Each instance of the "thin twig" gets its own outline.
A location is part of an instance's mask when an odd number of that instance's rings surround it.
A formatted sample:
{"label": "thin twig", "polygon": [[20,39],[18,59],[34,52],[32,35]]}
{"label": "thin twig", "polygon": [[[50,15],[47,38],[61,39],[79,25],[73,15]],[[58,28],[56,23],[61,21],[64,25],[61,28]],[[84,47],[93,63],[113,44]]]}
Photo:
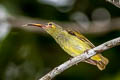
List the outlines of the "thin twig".
{"label": "thin twig", "polygon": [[89,58],[97,53],[99,53],[109,49],[118,45],[120,45],[120,37],[117,38],[112,40],[111,40],[100,45],[94,48],[84,52],[84,53],[69,60],[62,64],[57,67],[56,67],[51,71],[41,78],[38,80],[50,80],[62,72],[76,64],[88,58]]}
{"label": "thin twig", "polygon": [[[60,25],[66,29],[71,29],[76,31],[77,30],[79,32],[83,33],[87,34],[85,33],[90,34],[96,34],[96,33],[100,35],[111,32],[112,31],[116,30],[120,30],[120,18],[114,18],[113,20],[112,18],[108,24],[105,24],[105,21],[100,21],[95,24],[94,24],[95,22],[90,21],[90,25],[88,27],[84,32],[83,28],[84,27],[74,22],[63,22],[55,21],[51,20],[54,22],[59,25]],[[21,28],[28,31],[36,32],[40,33],[44,33],[46,32],[40,29],[41,28],[33,27],[22,27],[20,26],[28,23],[37,23],[44,24],[49,22],[49,20],[36,19],[25,17],[19,16],[21,17],[13,18],[8,18],[8,22],[10,23],[12,27],[19,28]],[[100,25],[95,25],[98,24]]]}
{"label": "thin twig", "polygon": [[108,1],[110,3],[111,3],[117,7],[120,8],[120,0],[105,0]]}

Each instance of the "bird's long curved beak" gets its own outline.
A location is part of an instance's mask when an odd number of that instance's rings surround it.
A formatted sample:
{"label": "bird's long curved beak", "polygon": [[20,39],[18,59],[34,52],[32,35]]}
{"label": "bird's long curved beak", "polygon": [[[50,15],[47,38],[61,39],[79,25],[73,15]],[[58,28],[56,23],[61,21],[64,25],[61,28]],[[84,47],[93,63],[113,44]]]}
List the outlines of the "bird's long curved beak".
{"label": "bird's long curved beak", "polygon": [[40,28],[46,27],[46,26],[42,24],[33,23],[29,23],[23,26],[31,26],[42,27]]}

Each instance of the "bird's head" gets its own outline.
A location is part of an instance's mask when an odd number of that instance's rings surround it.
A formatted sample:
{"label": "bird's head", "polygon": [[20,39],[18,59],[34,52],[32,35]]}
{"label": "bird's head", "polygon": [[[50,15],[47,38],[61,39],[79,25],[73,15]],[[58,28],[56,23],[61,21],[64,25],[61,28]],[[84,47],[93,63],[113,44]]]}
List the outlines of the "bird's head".
{"label": "bird's head", "polygon": [[52,22],[50,22],[46,24],[41,24],[31,23],[26,25],[29,26],[34,26],[42,28],[50,34],[52,34],[56,32],[58,32],[62,30],[62,29],[63,28],[58,25]]}

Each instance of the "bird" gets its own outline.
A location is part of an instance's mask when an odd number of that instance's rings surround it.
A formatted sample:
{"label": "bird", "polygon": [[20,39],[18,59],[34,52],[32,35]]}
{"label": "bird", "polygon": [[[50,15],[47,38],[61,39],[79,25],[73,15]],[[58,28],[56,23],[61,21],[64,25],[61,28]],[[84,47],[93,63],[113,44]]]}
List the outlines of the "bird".
{"label": "bird", "polygon": [[[41,24],[33,23],[29,23],[25,26],[34,26],[39,27],[43,29],[50,35],[54,38],[54,39],[59,45],[63,50],[71,56],[74,57],[84,53],[86,51],[95,47],[87,38],[80,33],[73,30],[66,30],[62,28],[64,27],[59,26],[59,25],[52,22],[48,22],[47,24]],[[83,61],[84,62],[97,66],[99,70],[104,70],[109,61],[106,57],[102,56],[102,54],[101,53],[97,53],[97,54]]]}

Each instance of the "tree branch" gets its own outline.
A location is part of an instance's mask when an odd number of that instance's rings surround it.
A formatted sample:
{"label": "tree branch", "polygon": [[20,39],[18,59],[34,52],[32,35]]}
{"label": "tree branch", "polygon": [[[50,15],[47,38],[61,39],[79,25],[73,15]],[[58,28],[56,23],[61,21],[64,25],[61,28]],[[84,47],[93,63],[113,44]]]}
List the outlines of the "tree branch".
{"label": "tree branch", "polygon": [[120,37],[117,38],[112,40],[111,40],[100,45],[94,48],[84,52],[84,53],[69,60],[62,64],[57,67],[56,67],[51,71],[44,76],[40,79],[38,80],[51,80],[53,78],[67,69],[80,62],[88,58],[89,58],[94,55],[98,53],[100,53],[104,51],[109,49],[118,45],[120,45]]}

